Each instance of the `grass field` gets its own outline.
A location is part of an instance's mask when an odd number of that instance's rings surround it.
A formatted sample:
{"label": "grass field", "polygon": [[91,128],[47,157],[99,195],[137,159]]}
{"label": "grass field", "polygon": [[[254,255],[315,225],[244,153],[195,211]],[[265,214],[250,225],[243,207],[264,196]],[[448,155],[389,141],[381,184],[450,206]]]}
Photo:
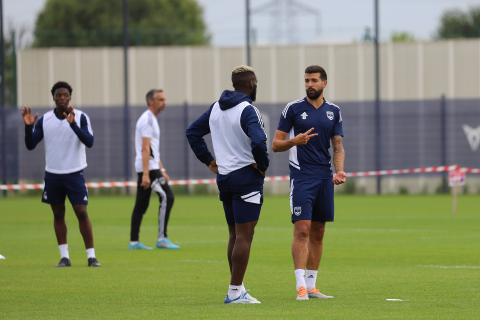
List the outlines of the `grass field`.
{"label": "grass field", "polygon": [[[266,197],[253,244],[249,267],[244,281],[251,294],[261,301],[262,305],[224,305],[223,301],[229,284],[228,264],[226,260],[227,230],[220,201],[215,196],[177,197],[169,227],[169,238],[181,246],[181,250],[128,251],[130,216],[134,201],[133,197],[109,196],[90,198],[89,212],[93,225],[97,257],[104,268],[88,268],[85,250],[72,209],[67,208],[71,268],[53,268],[60,258],[53,229],[53,221],[49,206],[40,203],[40,198],[0,198],[0,252],[7,260],[0,260],[0,319],[48,319],[61,318],[84,319],[160,319],[183,318],[206,319],[216,318],[351,319],[480,319],[480,196],[460,196],[457,216],[451,215],[451,196],[336,196],[336,222],[327,224],[324,253],[317,282],[317,288],[336,299],[296,301],[295,281],[290,250],[292,235],[288,197]],[[150,207],[143,221],[140,240],[147,245],[154,246],[157,230],[156,205]],[[401,299],[406,301],[386,301],[386,299]]]}

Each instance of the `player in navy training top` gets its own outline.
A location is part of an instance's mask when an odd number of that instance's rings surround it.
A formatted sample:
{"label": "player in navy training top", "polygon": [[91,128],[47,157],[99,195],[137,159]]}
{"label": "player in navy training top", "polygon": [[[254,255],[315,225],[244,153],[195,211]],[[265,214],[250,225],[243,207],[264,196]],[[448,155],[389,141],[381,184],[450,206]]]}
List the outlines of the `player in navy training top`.
{"label": "player in navy training top", "polygon": [[[343,130],[340,108],[323,98],[323,91],[327,84],[327,76],[325,70],[319,66],[310,66],[305,69],[305,79],[306,97],[289,103],[282,112],[279,125],[274,138],[272,148],[275,153],[289,150],[290,184],[290,202],[292,218],[294,225],[294,237],[292,248],[297,286],[297,300],[305,300],[309,298],[334,298],[325,295],[315,288],[317,274],[322,253],[325,222],[334,220],[333,186],[344,183],[346,178],[344,167],[345,153],[342,144]],[[331,171],[330,140],[333,147],[333,160],[336,172],[335,178]]]}
{"label": "player in navy training top", "polygon": [[67,267],[71,266],[68,249],[67,238],[67,227],[65,221],[65,200],[68,196],[79,222],[80,231],[83,237],[87,253],[88,267],[101,267],[95,255],[92,226],[87,212],[88,192],[84,178],[83,169],[87,167],[85,147],[92,148],[94,141],[93,132],[91,127],[90,120],[86,114],[69,106],[72,90],[71,86],[65,82],[58,82],[52,87],[51,92],[56,108],[46,113],[37,120],[38,113],[32,117],[31,108],[24,107],[22,113],[25,125],[25,143],[28,150],[32,150],[44,139],[46,158],[44,188],[42,196],[42,202],[50,204],[54,215],[54,226],[61,258],[56,267]]}

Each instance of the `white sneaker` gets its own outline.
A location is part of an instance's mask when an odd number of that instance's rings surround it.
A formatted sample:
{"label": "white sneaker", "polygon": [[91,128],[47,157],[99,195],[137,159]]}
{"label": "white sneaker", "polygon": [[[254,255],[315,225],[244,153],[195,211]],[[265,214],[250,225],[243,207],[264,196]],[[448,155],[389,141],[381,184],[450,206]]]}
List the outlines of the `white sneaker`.
{"label": "white sneaker", "polygon": [[[244,294],[246,298],[251,300],[256,302],[252,302],[254,303],[256,303],[260,304],[261,302],[257,300],[257,299],[253,297],[247,292],[244,293]],[[247,291],[249,291],[248,289]]]}
{"label": "white sneaker", "polygon": [[298,292],[297,299],[298,300],[307,300],[309,299],[309,295],[307,293],[306,287],[302,286],[296,291]]}
{"label": "white sneaker", "polygon": [[332,296],[328,296],[321,293],[320,292],[318,289],[314,288],[313,289],[307,292],[309,298],[317,298],[330,299],[335,298]]}
{"label": "white sneaker", "polygon": [[262,303],[255,299],[254,301],[251,296],[247,293],[241,293],[240,296],[235,299],[230,299],[227,295],[224,301],[224,303],[239,304],[258,304]]}

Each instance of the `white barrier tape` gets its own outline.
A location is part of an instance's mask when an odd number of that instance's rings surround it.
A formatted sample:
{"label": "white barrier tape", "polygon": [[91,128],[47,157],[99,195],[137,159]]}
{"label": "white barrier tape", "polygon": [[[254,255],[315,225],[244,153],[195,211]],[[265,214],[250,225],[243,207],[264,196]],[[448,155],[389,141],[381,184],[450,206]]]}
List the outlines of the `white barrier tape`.
{"label": "white barrier tape", "polygon": [[[460,168],[455,165],[450,166],[444,166],[409,169],[405,169],[387,170],[377,171],[359,172],[347,173],[347,177],[359,177],[376,176],[391,175],[413,173],[420,173],[441,172],[458,170],[462,172],[471,173],[480,173],[480,169],[468,168]],[[86,184],[88,188],[100,188],[123,187],[137,187],[137,181],[124,182],[92,182]],[[43,189],[43,184],[23,184],[21,185],[18,184],[14,185],[0,185],[0,190],[24,190]],[[199,179],[197,180],[173,180],[168,183],[171,185],[186,185],[209,184],[215,184],[217,179]],[[266,177],[264,181],[282,181],[289,180],[290,176],[275,176],[271,177]]]}

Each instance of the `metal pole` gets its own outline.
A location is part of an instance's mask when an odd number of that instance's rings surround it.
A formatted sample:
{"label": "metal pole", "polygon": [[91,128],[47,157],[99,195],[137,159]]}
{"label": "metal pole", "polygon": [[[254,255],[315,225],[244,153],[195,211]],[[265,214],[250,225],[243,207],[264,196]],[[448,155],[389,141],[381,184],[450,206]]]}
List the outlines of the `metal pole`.
{"label": "metal pole", "polygon": [[[375,168],[376,172],[381,170],[381,146],[380,111],[380,81],[379,58],[379,19],[378,0],[374,0],[375,6],[375,36],[374,40],[375,50]],[[381,189],[381,176],[378,174],[376,183],[377,185],[377,194],[380,195],[382,190]]]}
{"label": "metal pole", "polygon": [[[442,95],[440,103],[441,103],[440,130],[441,130],[440,134],[441,140],[441,163],[442,167],[447,165],[446,144],[446,102],[445,95]],[[443,172],[442,177],[442,191],[445,195],[448,192],[447,183],[448,172]]]}
{"label": "metal pole", "polygon": [[[123,42],[124,64],[124,136],[125,158],[125,167],[124,169],[125,181],[130,181],[130,147],[129,143],[130,139],[130,125],[129,102],[129,97],[128,93],[129,89],[128,82],[128,49],[129,45],[128,32],[128,0],[123,0]],[[125,188],[128,195],[129,193],[129,188]]]}
{"label": "metal pole", "polygon": [[[1,152],[2,174],[2,184],[6,184],[7,165],[6,160],[6,110],[5,101],[6,103],[5,95],[6,91],[5,70],[5,49],[4,38],[3,21],[4,23],[3,14],[3,2],[4,1],[0,0],[0,47],[1,71],[0,75],[1,79],[1,96],[0,100],[1,110],[1,129],[2,145]],[[7,194],[5,190],[3,193],[5,197]]]}
{"label": "metal pole", "polygon": [[246,0],[246,51],[247,65],[250,66],[251,66],[251,55],[250,36],[250,1],[248,0]]}
{"label": "metal pole", "polygon": [[[185,174],[185,179],[188,180],[190,179],[190,166],[189,168],[190,160],[190,154],[188,141],[184,140],[184,144],[185,148],[184,147],[185,155],[185,168],[184,166]],[[185,101],[184,106],[184,115],[185,133],[188,128],[189,126],[189,107],[187,101]],[[186,195],[190,195],[190,187],[189,185],[185,185],[185,193]]]}

